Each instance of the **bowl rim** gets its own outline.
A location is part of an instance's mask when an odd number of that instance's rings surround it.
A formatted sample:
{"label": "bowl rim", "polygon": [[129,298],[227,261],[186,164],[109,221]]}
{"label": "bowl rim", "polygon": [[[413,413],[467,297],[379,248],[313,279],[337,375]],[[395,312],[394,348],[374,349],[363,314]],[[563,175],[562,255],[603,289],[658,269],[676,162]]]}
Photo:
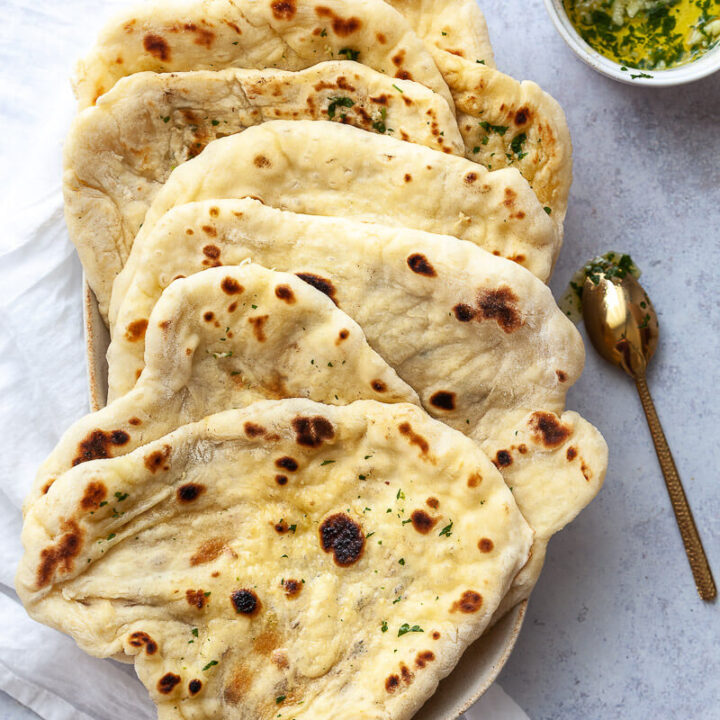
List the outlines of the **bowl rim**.
{"label": "bowl rim", "polygon": [[[621,65],[599,53],[583,40],[568,17],[562,0],[544,0],[545,7],[556,29],[571,50],[584,62],[598,72],[614,80],[627,84],[648,87],[669,87],[694,82],[710,75],[720,70],[720,42],[713,48],[695,60],[687,64],[665,70],[647,71]],[[638,74],[634,74],[634,69]]]}

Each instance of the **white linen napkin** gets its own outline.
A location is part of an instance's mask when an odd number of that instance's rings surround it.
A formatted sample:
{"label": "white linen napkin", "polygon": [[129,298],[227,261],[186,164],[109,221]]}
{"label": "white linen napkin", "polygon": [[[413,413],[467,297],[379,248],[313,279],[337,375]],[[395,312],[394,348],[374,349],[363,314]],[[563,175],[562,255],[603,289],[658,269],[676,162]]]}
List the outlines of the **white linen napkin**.
{"label": "white linen napkin", "polygon": [[[2,224],[4,232],[0,234],[0,426],[2,433],[0,460],[0,623],[0,688],[46,720],[152,720],[156,715],[151,701],[130,666],[86,656],[68,637],[36,623],[26,615],[11,587],[20,555],[21,504],[39,465],[72,422],[88,411],[84,341],[82,329],[81,267],[65,231],[60,190],[62,141],[75,109],[68,79],[75,59],[89,46],[104,20],[127,0],[64,0],[0,0],[4,20],[0,27],[0,149]],[[467,714],[468,720],[528,720],[526,714],[495,684]]]}

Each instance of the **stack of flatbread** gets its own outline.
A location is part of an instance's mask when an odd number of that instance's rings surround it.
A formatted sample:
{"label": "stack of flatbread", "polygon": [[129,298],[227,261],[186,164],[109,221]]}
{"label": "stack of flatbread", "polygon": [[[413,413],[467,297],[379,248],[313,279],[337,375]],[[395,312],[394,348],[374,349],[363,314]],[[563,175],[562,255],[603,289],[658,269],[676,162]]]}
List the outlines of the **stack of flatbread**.
{"label": "stack of flatbread", "polygon": [[65,147],[66,220],[98,308],[109,329],[107,405],[72,425],[40,468],[26,502],[18,592],[32,617],[70,634],[87,653],[132,661],[164,719],[329,718],[348,707],[352,717],[401,720],[414,714],[477,638],[508,610],[528,597],[540,573],[548,541],[596,495],[604,478],[608,451],[599,431],[565,406],[565,394],[581,373],[585,353],[576,329],[557,307],[546,284],[560,248],[571,177],[571,146],[563,114],[557,103],[533,83],[520,83],[496,70],[484,20],[474,0],[194,0],[148,3],[114,18],[79,65],[74,84],[80,108]]}

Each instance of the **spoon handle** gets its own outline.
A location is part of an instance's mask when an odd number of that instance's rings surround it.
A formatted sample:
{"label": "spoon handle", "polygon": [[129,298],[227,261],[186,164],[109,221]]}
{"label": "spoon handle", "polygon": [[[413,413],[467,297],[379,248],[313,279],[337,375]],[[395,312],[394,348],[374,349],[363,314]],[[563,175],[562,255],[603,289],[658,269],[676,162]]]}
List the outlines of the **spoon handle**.
{"label": "spoon handle", "polygon": [[636,385],[648,423],[677,522],[700,597],[706,601],[712,600],[717,596],[716,588],[712,574],[699,534],[668,444],[648,388],[645,376],[640,374],[636,378]]}

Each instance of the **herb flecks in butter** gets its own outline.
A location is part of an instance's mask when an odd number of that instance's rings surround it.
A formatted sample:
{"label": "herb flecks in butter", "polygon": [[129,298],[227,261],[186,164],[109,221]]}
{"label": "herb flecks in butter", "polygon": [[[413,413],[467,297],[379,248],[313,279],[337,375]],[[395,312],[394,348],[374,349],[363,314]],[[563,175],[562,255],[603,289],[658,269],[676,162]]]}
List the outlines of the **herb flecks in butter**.
{"label": "herb flecks in butter", "polygon": [[610,278],[622,279],[629,274],[639,279],[641,272],[628,254],[612,251],[591,260],[573,275],[567,289],[561,298],[558,304],[561,310],[576,324],[582,319],[582,300],[583,288],[586,278],[590,278],[596,285],[599,281],[601,275]]}
{"label": "herb flecks in butter", "polygon": [[[621,65],[640,70],[664,70],[691,62],[718,44],[720,37],[720,0],[562,0],[570,20],[584,40],[596,51]],[[653,77],[643,73],[632,73],[631,79]]]}

